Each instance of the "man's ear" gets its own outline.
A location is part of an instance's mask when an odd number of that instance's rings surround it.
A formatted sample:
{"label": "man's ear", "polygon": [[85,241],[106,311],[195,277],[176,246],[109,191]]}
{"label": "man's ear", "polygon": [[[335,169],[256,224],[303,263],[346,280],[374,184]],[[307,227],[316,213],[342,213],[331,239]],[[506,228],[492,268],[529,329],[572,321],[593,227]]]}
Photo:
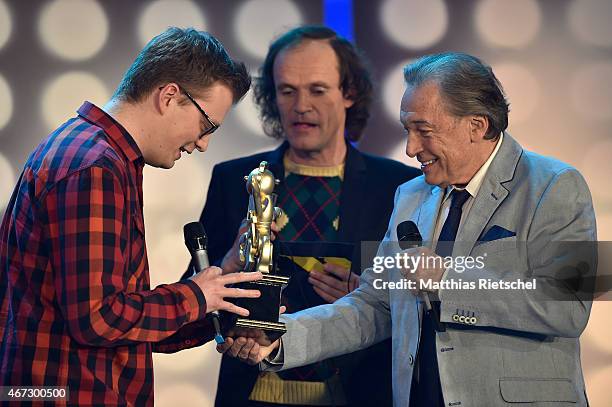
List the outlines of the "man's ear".
{"label": "man's ear", "polygon": [[470,122],[471,142],[478,142],[483,140],[489,128],[489,120],[487,116],[475,115],[470,118]]}
{"label": "man's ear", "polygon": [[355,95],[356,92],[354,88],[350,88],[342,91],[343,95],[343,104],[346,110],[347,109],[348,109],[354,105]]}
{"label": "man's ear", "polygon": [[172,101],[178,102],[180,94],[180,90],[179,86],[175,83],[169,83],[159,89],[159,92],[155,98],[156,106],[162,114],[169,108]]}

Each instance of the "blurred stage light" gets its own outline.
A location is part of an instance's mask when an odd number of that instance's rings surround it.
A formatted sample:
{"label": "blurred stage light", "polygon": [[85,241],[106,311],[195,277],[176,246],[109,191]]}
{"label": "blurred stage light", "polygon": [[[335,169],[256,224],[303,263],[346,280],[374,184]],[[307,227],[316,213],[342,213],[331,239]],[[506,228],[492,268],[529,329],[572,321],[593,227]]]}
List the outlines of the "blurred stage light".
{"label": "blurred stage light", "polygon": [[509,126],[525,122],[534,112],[538,105],[540,97],[540,89],[539,82],[527,68],[517,63],[500,63],[493,66],[493,71],[501,83],[506,93],[508,101],[510,102]]}
{"label": "blurred stage light", "polygon": [[176,26],[182,28],[192,27],[201,31],[206,31],[206,21],[204,16],[197,4],[192,1],[184,0],[160,0],[149,3],[141,15],[138,22],[138,37],[142,47],[146,44],[155,36],[166,30],[169,26]]}
{"label": "blurred stage light", "polygon": [[5,79],[0,73],[0,106],[3,106],[0,109],[0,130],[6,126],[10,120],[12,116],[13,110],[13,101],[11,88]]}
{"label": "blurred stage light", "polygon": [[81,61],[92,57],[100,51],[106,42],[109,30],[107,17],[99,3],[93,0],[56,0],[45,5],[40,16],[38,31],[40,39],[45,48],[60,58],[72,61]]}
{"label": "blurred stage light", "polygon": [[[191,154],[183,153],[181,159],[175,162],[174,167],[170,170],[155,168],[149,166],[145,167],[144,180],[144,200],[146,204],[146,209],[167,212],[169,217],[175,216],[174,220],[182,226],[184,224],[182,214],[194,210],[198,212],[202,209],[204,197],[207,191],[204,173],[211,171],[211,164],[202,159],[203,155],[196,150]],[[189,188],[185,187],[184,180],[190,180]],[[174,211],[167,210],[174,207]]]}
{"label": "blurred stage light", "polygon": [[[597,237],[599,241],[604,241],[608,242],[612,241],[612,211],[598,211],[596,207]],[[608,188],[608,184],[601,185],[597,187],[593,185],[590,181],[589,184],[592,195],[600,189]],[[607,346],[612,346],[612,342],[609,341],[609,337],[612,336],[612,331],[607,337]],[[607,303],[612,304],[612,301]],[[610,326],[608,323],[606,326]]]}
{"label": "blurred stage light", "polygon": [[584,117],[588,119],[603,120],[607,120],[612,119],[612,61],[607,61],[589,64],[580,68],[571,78],[569,87],[571,103],[574,109]]}
{"label": "blurred stage light", "polygon": [[[166,385],[155,391],[155,405],[160,407],[183,406],[212,406],[211,395],[205,393],[204,389],[199,385],[178,383],[180,384],[176,384]],[[202,371],[194,373],[197,375],[207,375]],[[209,368],[202,366],[202,368],[209,372]]]}
{"label": "blurred stage light", "polygon": [[569,25],[573,33],[581,40],[590,45],[605,47],[612,47],[612,25],[610,22],[612,15],[612,2],[609,0],[575,0],[568,6],[568,15]]}
{"label": "blurred stage light", "polygon": [[512,1],[500,0],[483,0],[478,4],[476,12],[476,27],[483,40],[492,46],[497,47],[520,48],[529,44],[539,32],[541,24],[541,12],[537,2],[534,0],[516,0]]}
{"label": "blurred stage light", "polygon": [[405,90],[405,84],[403,72],[403,68],[407,65],[412,62],[412,59],[407,59],[393,66],[387,73],[383,83],[383,101],[386,113],[387,113],[392,121],[399,123],[400,103]]}
{"label": "blurred stage light", "polygon": [[[76,116],[76,111],[86,99],[100,107],[104,105],[108,100],[110,96],[104,83],[96,76],[90,73],[81,71],[72,71],[63,74],[50,81],[44,88],[41,100],[42,114],[47,125],[48,130],[52,131],[68,119]],[[41,138],[45,135],[40,135]]]}
{"label": "blurred stage light", "polygon": [[[590,372],[586,372],[585,377],[589,405],[593,407],[605,407],[610,406],[610,392],[609,392],[612,375],[612,356],[608,356],[608,358],[604,359],[600,356],[604,365],[598,369],[594,369]],[[605,321],[605,326],[609,324],[609,319]]]}
{"label": "blurred stage light", "polygon": [[[202,369],[210,369],[209,356],[202,347],[184,350],[180,352],[172,354],[157,354],[155,358],[155,369],[162,369],[167,372],[179,374],[190,370],[195,372]],[[175,270],[175,275],[173,280],[167,280],[163,282],[166,283],[176,280],[185,270],[189,259],[182,270]],[[183,247],[183,251],[187,250],[183,242],[184,238],[181,229],[178,241]],[[199,404],[187,403],[184,406],[195,405]],[[158,404],[156,399],[156,405]]]}
{"label": "blurred stage light", "polygon": [[[594,301],[589,319],[590,326],[585,330],[584,335],[588,341],[596,345],[599,349],[601,351],[608,354],[612,359],[612,341],[610,341],[610,337],[612,337],[612,325],[610,325],[609,320],[612,310],[612,302],[608,301]],[[598,235],[599,242],[604,240]],[[610,270],[606,270],[606,273],[610,274]]]}
{"label": "blurred stage light", "polygon": [[445,3],[441,0],[387,0],[382,6],[379,22],[386,34],[400,46],[410,49],[424,49],[432,46],[442,39],[447,30],[448,20],[448,12]]}
{"label": "blurred stage light", "polygon": [[[190,256],[184,243],[182,228],[184,224],[197,219],[191,219],[183,213],[171,215],[175,207],[168,201],[164,213],[170,216],[164,216],[161,224],[159,217],[161,212],[154,217],[155,225],[147,223],[145,229],[148,235],[156,237],[147,240],[147,246],[151,276],[151,286],[154,287],[165,283],[177,281],[187,268],[190,260]],[[148,217],[145,213],[145,223]],[[201,207],[204,202],[201,198]],[[148,230],[150,225],[152,230]]]}
{"label": "blurred stage light", "polygon": [[243,3],[238,10],[234,23],[234,31],[239,44],[245,52],[257,58],[261,59],[265,58],[269,45],[274,38],[288,29],[303,24],[303,17],[301,12],[297,6],[291,1],[285,0],[250,0]]}
{"label": "blurred stage light", "polygon": [[4,1],[0,0],[0,50],[4,47],[8,41],[11,35],[12,29],[12,18],[11,13],[7,5]]}
{"label": "blurred stage light", "polygon": [[[601,199],[612,202],[612,188],[609,187],[610,177],[612,173],[612,161],[610,158],[610,153],[612,150],[612,141],[608,140],[604,140],[586,145],[584,151],[576,152],[582,157],[582,164],[579,168],[583,169],[583,174],[588,181],[592,193],[596,201]],[[575,134],[574,137],[583,137],[579,134]]]}
{"label": "blurred stage light", "polygon": [[253,92],[251,88],[241,102],[235,107],[234,112],[242,125],[247,129],[254,134],[262,137],[266,137],[263,131],[259,117],[258,109],[253,99]]}
{"label": "blurred stage light", "polygon": [[323,24],[333,29],[341,36],[354,43],[354,29],[353,0],[323,0],[324,20]]}
{"label": "blurred stage light", "polygon": [[[420,169],[420,165],[419,161],[415,158],[410,158],[406,153],[406,147],[407,139],[405,135],[401,142],[397,144],[397,145],[388,156],[390,158],[403,163],[410,166]],[[402,130],[401,126],[398,123],[398,132],[401,132]]]}

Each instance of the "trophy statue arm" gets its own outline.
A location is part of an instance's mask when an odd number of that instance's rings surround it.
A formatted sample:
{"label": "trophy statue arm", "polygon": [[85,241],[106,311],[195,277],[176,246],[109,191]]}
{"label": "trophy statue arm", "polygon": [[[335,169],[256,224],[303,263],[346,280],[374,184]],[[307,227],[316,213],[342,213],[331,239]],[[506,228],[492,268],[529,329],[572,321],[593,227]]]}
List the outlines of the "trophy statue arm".
{"label": "trophy statue arm", "polygon": [[255,209],[258,215],[262,213],[263,211],[262,201],[261,196],[262,194],[259,180],[255,177],[251,176],[251,184],[253,201],[255,206]]}

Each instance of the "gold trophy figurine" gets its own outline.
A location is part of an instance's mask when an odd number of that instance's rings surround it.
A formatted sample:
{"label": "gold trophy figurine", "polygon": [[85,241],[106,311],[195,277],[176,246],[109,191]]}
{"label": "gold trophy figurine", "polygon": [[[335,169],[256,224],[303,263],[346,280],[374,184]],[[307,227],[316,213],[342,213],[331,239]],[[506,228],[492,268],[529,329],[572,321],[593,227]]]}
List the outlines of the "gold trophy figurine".
{"label": "gold trophy figurine", "polygon": [[279,183],[269,169],[267,161],[262,161],[258,168],[253,169],[249,175],[245,177],[247,191],[249,195],[249,203],[247,213],[247,230],[240,238],[239,256],[244,265],[244,272],[250,272],[261,271],[264,279],[258,281],[240,284],[240,288],[260,290],[261,296],[257,299],[238,299],[236,304],[249,310],[249,318],[235,317],[231,327],[261,330],[270,341],[275,340],[287,331],[284,323],[278,322],[282,289],[288,284],[289,277],[277,275],[273,253],[274,248],[271,238],[271,224],[282,213],[281,209],[275,206],[277,195],[273,193],[275,186]]}
{"label": "gold trophy figurine", "polygon": [[275,187],[278,183],[271,171],[267,169],[267,161],[262,161],[259,167],[253,170],[249,175],[244,177],[249,198],[249,204],[247,214],[248,231],[241,236],[240,243],[240,259],[244,264],[244,271],[259,271],[263,273],[271,273],[273,268],[273,248],[271,238],[271,223],[281,214],[281,209],[275,206],[276,196],[273,192]]}

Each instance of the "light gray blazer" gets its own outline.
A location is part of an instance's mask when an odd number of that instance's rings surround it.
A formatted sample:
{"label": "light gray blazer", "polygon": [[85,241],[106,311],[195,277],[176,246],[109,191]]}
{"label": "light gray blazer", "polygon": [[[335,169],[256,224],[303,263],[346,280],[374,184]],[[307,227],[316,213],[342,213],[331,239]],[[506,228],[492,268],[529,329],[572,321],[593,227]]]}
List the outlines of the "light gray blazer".
{"label": "light gray blazer", "polygon": [[[530,406],[582,406],[587,404],[580,360],[579,337],[587,324],[591,305],[590,300],[572,295],[573,301],[543,301],[536,290],[442,290],[438,291],[441,302],[441,320],[447,323],[446,332],[436,334],[437,356],[444,399],[447,406],[505,406],[526,403]],[[485,278],[494,280],[535,279],[539,289],[565,284],[560,277],[583,278],[585,273],[593,274],[594,264],[591,258],[577,259],[555,242],[596,240],[596,226],[590,193],[584,180],[575,169],[564,163],[526,151],[506,133],[502,144],[486,175],[481,187],[457,237],[453,256],[478,256],[487,253],[484,269],[461,272],[448,269],[443,280],[454,278],[467,282]],[[332,304],[324,305],[282,317],[289,330],[283,337],[282,368],[287,369],[361,349],[392,336],[393,350],[393,392],[395,406],[407,406],[418,346],[422,304],[409,290],[374,288],[382,281],[398,281],[402,278],[397,268],[375,273],[370,269],[363,273],[357,290]],[[422,176],[401,185],[396,192],[394,209],[385,239],[378,249],[378,255],[392,255],[399,250],[396,232],[397,224],[405,220],[414,220],[426,241],[431,239],[444,190],[427,184]],[[501,238],[479,240],[492,229],[505,231]],[[266,365],[268,370],[280,370]]]}

